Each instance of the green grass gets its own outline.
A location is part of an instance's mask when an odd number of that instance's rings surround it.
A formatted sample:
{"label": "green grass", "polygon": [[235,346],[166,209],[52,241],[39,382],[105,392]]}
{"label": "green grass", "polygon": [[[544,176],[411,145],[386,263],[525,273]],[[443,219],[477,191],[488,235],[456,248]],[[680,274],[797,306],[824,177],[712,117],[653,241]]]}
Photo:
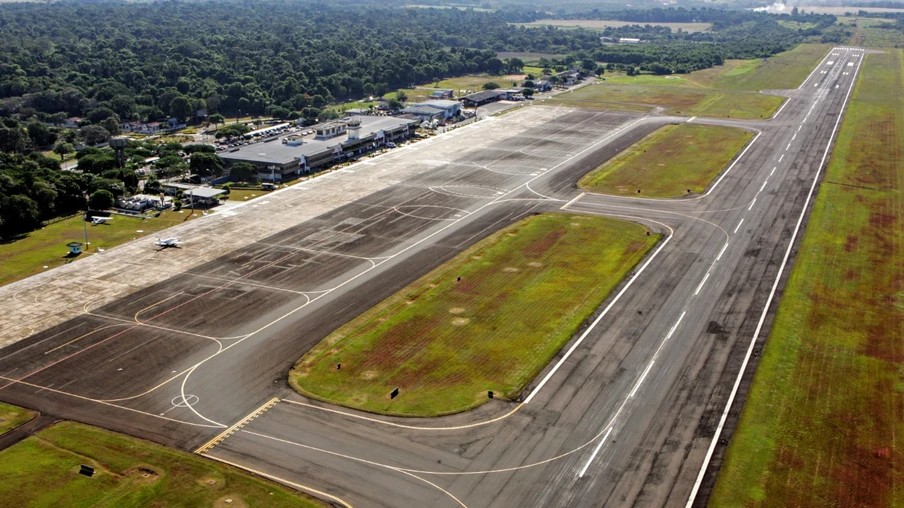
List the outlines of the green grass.
{"label": "green grass", "polygon": [[1,435],[31,420],[37,416],[36,412],[15,406],[10,405],[0,402],[0,435]]}
{"label": "green grass", "polygon": [[249,189],[231,189],[228,195],[228,199],[232,201],[244,201],[259,197],[266,194],[271,191],[267,191],[256,189],[253,190]]}
{"label": "green grass", "polygon": [[620,109],[619,105],[662,107],[667,114],[724,118],[758,119],[770,117],[784,102],[784,98],[757,93],[763,89],[792,89],[798,87],[831,46],[822,44],[805,44],[765,60],[728,60],[721,66],[684,75],[658,76],[646,74],[630,77],[623,74],[605,75],[605,82],[555,97],[549,104],[596,109]]}
{"label": "green grass", "polygon": [[804,507],[849,506],[891,507],[904,505],[904,471],[901,454],[904,428],[904,236],[904,51],[893,50],[867,56],[817,197],[787,287],[782,296],[775,321],[709,505],[714,506],[789,506]]}
{"label": "green grass", "polygon": [[[377,413],[414,416],[432,416],[463,411],[484,403],[489,389],[502,398],[514,397],[533,379],[624,277],[659,239],[638,224],[604,218],[550,214],[530,217],[487,238],[331,334],[298,362],[290,374],[291,384],[303,394],[330,402]],[[390,401],[389,392],[399,386],[401,395]]]}
{"label": "green grass", "polygon": [[578,89],[571,93],[561,94],[544,103],[550,105],[595,109],[617,109],[619,105],[642,107],[658,106],[665,108],[665,113],[687,116],[704,116],[708,117],[753,119],[766,118],[772,115],[785,100],[781,97],[765,95],[754,92],[727,90],[712,90],[686,86],[637,85],[604,82]]}
{"label": "green grass", "polygon": [[[894,29],[882,28],[878,25],[895,22],[891,19],[865,18],[855,18],[845,18],[846,25],[851,22],[855,22],[854,34],[851,40],[851,44],[863,47],[872,48],[897,48],[904,47],[904,32]],[[842,24],[842,18],[837,21]],[[847,25],[846,28],[851,29]]]}
{"label": "green grass", "polygon": [[[20,507],[61,506],[74,507],[107,506],[125,507],[164,506],[219,506],[316,507],[324,504],[284,487],[244,473],[236,469],[193,455],[137,439],[76,423],[64,422],[44,430],[7,449],[0,451],[0,489],[3,493],[3,505]],[[93,466],[97,472],[90,478],[77,474],[81,464]]]}
{"label": "green grass", "polygon": [[686,195],[688,190],[696,194],[703,193],[710,183],[731,161],[753,136],[749,131],[730,127],[683,123],[664,126],[584,177],[579,183],[581,187],[593,192],[620,195],[640,195],[645,197],[666,198]]}
{"label": "green grass", "polygon": [[191,211],[186,209],[181,212],[165,211],[158,217],[146,219],[124,216],[114,216],[107,224],[95,225],[87,224],[88,241],[91,245],[90,254],[83,254],[76,258],[65,257],[68,252],[67,244],[73,241],[84,242],[84,228],[81,214],[48,225],[12,242],[0,243],[0,285],[5,285],[43,271],[47,268],[53,268],[96,253],[98,248],[108,249],[136,238],[143,237],[181,223],[191,218]]}

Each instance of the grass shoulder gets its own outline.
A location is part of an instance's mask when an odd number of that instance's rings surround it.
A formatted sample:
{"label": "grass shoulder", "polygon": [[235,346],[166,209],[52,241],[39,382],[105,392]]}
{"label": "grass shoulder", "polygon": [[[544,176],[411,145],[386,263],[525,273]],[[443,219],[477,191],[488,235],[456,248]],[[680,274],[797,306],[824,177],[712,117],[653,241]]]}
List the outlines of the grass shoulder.
{"label": "grass shoulder", "polygon": [[[5,285],[55,267],[75,261],[85,256],[97,253],[99,249],[108,249],[137,238],[143,237],[179,224],[193,217],[192,210],[185,209],[180,211],[164,211],[158,216],[150,215],[146,218],[115,215],[108,223],[98,225],[84,224],[81,214],[54,222],[13,241],[0,244],[0,285]],[[84,242],[86,228],[91,250],[75,258],[68,257],[66,244],[70,242]],[[195,211],[195,215],[200,215],[201,211]]]}
{"label": "grass shoulder", "polygon": [[776,317],[710,501],[710,506],[904,506],[904,476],[898,439],[904,432],[904,358],[900,346],[904,328],[904,291],[902,287],[900,256],[904,250],[904,174],[901,164],[904,141],[904,51],[890,49],[884,53],[867,55],[843,122]]}
{"label": "grass shoulder", "polygon": [[[491,235],[337,330],[299,360],[289,375],[292,386],[303,394],[324,401],[376,413],[409,416],[434,416],[464,411],[485,403],[490,389],[500,398],[514,398],[542,369],[628,273],[647,253],[659,239],[641,225],[607,218],[552,214],[533,216]],[[398,386],[401,395],[392,400],[388,394]]]}
{"label": "grass shoulder", "polygon": [[4,434],[28,422],[36,417],[37,413],[34,411],[0,402],[0,435]]}
{"label": "grass shoulder", "polygon": [[[8,506],[227,506],[320,507],[326,504],[277,484],[247,474],[235,468],[149,442],[73,422],[63,422],[43,430],[15,445],[0,452],[0,489],[4,494],[4,504]],[[96,472],[91,478],[78,474],[80,464],[92,466]]]}
{"label": "grass shoulder", "polygon": [[628,195],[659,198],[668,198],[703,193],[715,177],[720,174],[752,138],[754,134],[745,130],[731,127],[684,123],[662,127],[582,178],[579,183],[580,187],[592,192],[617,195]]}

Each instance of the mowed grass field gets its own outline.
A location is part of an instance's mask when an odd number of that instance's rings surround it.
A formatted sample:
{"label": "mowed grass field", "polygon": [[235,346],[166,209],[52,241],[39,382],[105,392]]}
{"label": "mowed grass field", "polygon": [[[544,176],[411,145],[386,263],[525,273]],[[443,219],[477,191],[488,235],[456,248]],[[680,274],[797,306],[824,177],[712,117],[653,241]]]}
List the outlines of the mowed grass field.
{"label": "mowed grass field", "polygon": [[37,416],[36,412],[15,406],[10,405],[0,402],[0,435],[1,435],[31,420]]}
{"label": "mowed grass field", "polygon": [[703,193],[714,178],[721,173],[753,136],[751,132],[731,127],[683,123],[662,127],[581,179],[578,186],[590,191],[607,194],[664,198]]}
{"label": "mowed grass field", "polygon": [[[127,507],[163,506],[268,507],[321,507],[325,504],[279,485],[244,473],[237,469],[197,456],[133,438],[73,422],[63,422],[46,429],[0,452],[0,489],[3,493],[2,505],[11,507],[42,506],[90,507],[96,506]],[[95,475],[89,478],[78,473],[81,463],[95,468]]]}
{"label": "mowed grass field", "polygon": [[887,49],[884,54],[867,55],[819,192],[786,290],[783,294],[772,329],[709,506],[789,506],[802,507],[857,506],[884,507],[904,506],[904,261],[904,77],[904,51]]}
{"label": "mowed grass field", "polygon": [[707,31],[711,29],[712,23],[649,23],[612,20],[572,19],[542,19],[534,22],[526,23],[511,23],[515,25],[532,28],[550,26],[565,29],[574,29],[578,28],[595,29],[601,29],[609,27],[619,27],[637,25],[643,26],[648,24],[652,26],[663,26],[668,27],[674,32],[681,30],[689,33]]}
{"label": "mowed grass field", "polygon": [[818,44],[805,44],[765,60],[730,60],[721,66],[684,75],[656,76],[644,74],[631,77],[620,74],[606,77],[606,81],[555,97],[545,104],[600,109],[620,109],[622,105],[660,107],[668,114],[725,118],[757,119],[771,117],[784,101],[782,97],[760,94],[759,89],[792,89],[798,87],[825,55],[832,45]]}
{"label": "mowed grass field", "polygon": [[75,258],[67,257],[69,241],[84,242],[84,228],[81,214],[50,224],[15,241],[0,244],[0,285],[5,285],[43,271],[44,267],[53,268],[97,253],[99,249],[108,249],[140,237],[145,237],[162,230],[179,224],[193,217],[190,210],[186,209],[182,212],[166,211],[159,216],[143,220],[139,217],[115,216],[107,224],[95,225],[87,224],[88,239],[91,245],[90,253],[85,253]]}
{"label": "mowed grass field", "polygon": [[[468,410],[485,402],[491,389],[498,398],[513,398],[530,382],[659,239],[641,225],[607,218],[550,214],[530,217],[487,238],[331,334],[298,362],[290,374],[290,384],[306,396],[375,413],[411,416],[432,416]],[[389,393],[398,386],[401,395],[391,401]]]}

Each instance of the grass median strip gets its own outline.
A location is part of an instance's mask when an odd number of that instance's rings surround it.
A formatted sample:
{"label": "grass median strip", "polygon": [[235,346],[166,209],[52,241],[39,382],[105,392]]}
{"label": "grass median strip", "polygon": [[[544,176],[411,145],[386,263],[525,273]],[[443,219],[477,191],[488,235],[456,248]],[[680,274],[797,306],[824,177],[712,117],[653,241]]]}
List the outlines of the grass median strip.
{"label": "grass median strip", "polygon": [[[319,507],[325,504],[284,487],[247,474],[239,470],[193,455],[148,442],[73,422],[64,422],[46,429],[0,452],[0,488],[5,506],[228,506]],[[93,467],[96,473],[91,478],[78,474],[81,464]]]}
{"label": "grass median strip", "polygon": [[664,198],[703,193],[714,178],[722,172],[754,135],[740,128],[683,123],[664,126],[579,180],[579,186],[589,191],[607,194]]}
{"label": "grass median strip", "polygon": [[904,51],[887,49],[885,53],[867,55],[814,206],[788,285],[782,296],[775,320],[709,506],[904,506],[904,472],[900,438],[904,435],[904,212],[904,93]]}
{"label": "grass median strip", "polygon": [[[411,416],[434,416],[467,410],[485,402],[491,389],[499,398],[512,398],[534,378],[626,275],[660,238],[638,224],[606,218],[550,214],[530,217],[487,238],[331,334],[298,362],[290,374],[291,384],[302,393],[318,399],[371,412]],[[389,393],[398,386],[401,394],[392,400]]]}
{"label": "grass median strip", "polygon": [[37,416],[36,412],[3,403],[0,403],[0,435],[10,431],[33,419]]}

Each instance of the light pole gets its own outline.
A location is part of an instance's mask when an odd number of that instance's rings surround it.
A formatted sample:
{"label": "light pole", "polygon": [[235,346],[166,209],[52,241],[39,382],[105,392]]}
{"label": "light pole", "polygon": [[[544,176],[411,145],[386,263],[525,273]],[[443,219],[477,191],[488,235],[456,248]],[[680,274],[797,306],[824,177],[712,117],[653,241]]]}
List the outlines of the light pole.
{"label": "light pole", "polygon": [[88,241],[87,228],[88,215],[90,211],[88,196],[88,194],[86,191],[83,195],[85,199],[86,205],[86,210],[85,214],[83,218],[83,224],[85,244],[85,250],[88,250],[90,245]]}

